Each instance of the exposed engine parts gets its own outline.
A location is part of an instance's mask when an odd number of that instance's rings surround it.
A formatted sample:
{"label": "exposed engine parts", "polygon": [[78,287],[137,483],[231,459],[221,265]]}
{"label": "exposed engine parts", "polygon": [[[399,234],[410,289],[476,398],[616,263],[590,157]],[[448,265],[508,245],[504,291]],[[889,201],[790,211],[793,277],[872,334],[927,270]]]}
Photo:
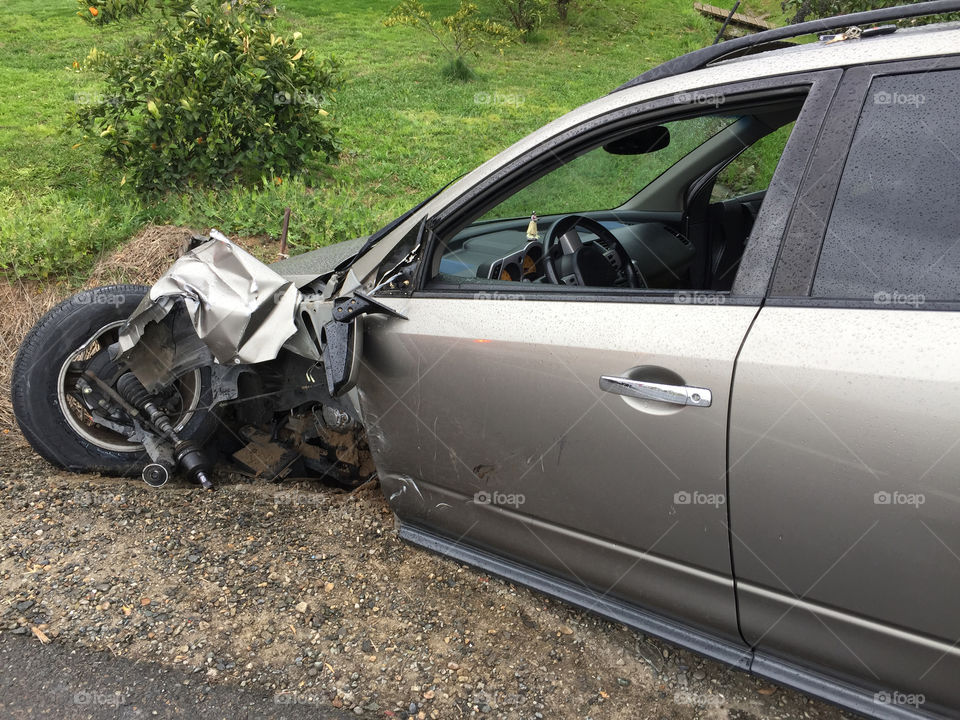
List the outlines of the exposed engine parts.
{"label": "exposed engine parts", "polygon": [[159,487],[166,483],[173,472],[178,470],[191,480],[208,490],[213,487],[210,478],[211,464],[200,449],[190,441],[179,437],[166,411],[159,406],[156,397],[148,392],[132,372],[126,372],[117,379],[115,390],[91,370],[86,370],[82,376],[91,382],[106,398],[101,400],[101,407],[109,406],[110,400],[131,419],[134,429],[130,439],[140,439],[152,460],[143,470],[142,475],[147,483],[154,487]]}
{"label": "exposed engine parts", "polygon": [[233,454],[233,459],[244,468],[245,474],[262,479],[276,481],[288,476],[298,468],[306,473],[330,479],[342,485],[352,486],[364,481],[374,473],[374,467],[363,429],[348,413],[332,405],[311,404],[293,410],[275,419],[271,428],[247,426],[241,429],[241,434],[248,444]]}
{"label": "exposed engine parts", "polygon": [[[295,284],[213,231],[209,240],[186,252],[153,288],[132,285],[98,289],[94,292],[110,302],[92,303],[80,296],[73,304],[84,322],[77,327],[78,340],[59,359],[59,373],[39,378],[56,389],[59,408],[70,429],[68,449],[48,452],[61,464],[84,463],[93,451],[103,464],[96,469],[119,474],[138,472],[149,485],[159,488],[177,474],[210,489],[213,465],[229,457],[244,473],[272,481],[293,475],[320,476],[348,486],[363,483],[375,473],[362,424],[358,396],[351,391],[359,374],[364,317],[374,315],[402,318],[402,314],[357,290],[353,295],[334,298],[335,288],[320,280]],[[62,429],[43,422],[33,424],[56,436]],[[34,446],[52,447],[41,440]]]}
{"label": "exposed engine parts", "polygon": [[[339,403],[326,395],[326,388],[311,375],[309,364],[291,355],[283,355],[277,361],[261,368],[253,385],[244,385],[245,392],[234,402],[227,402],[230,425],[240,426],[237,432],[227,430],[226,434],[245,444],[231,454],[242,474],[277,482],[295,472],[329,479],[346,486],[357,485],[375,474],[363,427]],[[96,422],[122,432],[133,442],[141,443],[151,459],[142,469],[142,478],[150,487],[160,488],[178,473],[206,489],[211,489],[212,462],[200,447],[179,435],[171,417],[175,409],[183,411],[182,403],[170,387],[155,394],[148,391],[133,372],[114,366],[108,375],[115,379],[112,384],[89,368],[78,378],[78,385],[89,406],[99,410]],[[236,398],[240,391],[236,388],[219,388],[220,395]],[[276,406],[295,405],[287,411],[277,411]],[[271,403],[267,409],[260,400],[269,396]],[[239,385],[240,373],[229,376]]]}

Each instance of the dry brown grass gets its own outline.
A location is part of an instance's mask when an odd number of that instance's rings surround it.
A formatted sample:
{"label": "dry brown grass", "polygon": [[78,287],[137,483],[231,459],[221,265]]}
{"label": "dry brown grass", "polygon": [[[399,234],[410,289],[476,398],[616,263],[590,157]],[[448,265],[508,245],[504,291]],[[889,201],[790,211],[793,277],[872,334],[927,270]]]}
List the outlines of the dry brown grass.
{"label": "dry brown grass", "polygon": [[42,286],[19,283],[0,282],[0,304],[3,308],[3,312],[0,316],[0,433],[20,435],[16,427],[10,402],[11,382],[10,374],[17,349],[24,336],[42,315],[69,294],[69,290],[53,285]]}
{"label": "dry brown grass", "polygon": [[[81,288],[69,283],[11,281],[6,278],[0,278],[0,361],[0,434],[19,436],[12,410],[10,398],[11,370],[17,350],[23,338],[44,313]],[[103,258],[95,265],[83,287],[87,288],[120,283],[152,284],[182,252],[187,242],[196,231],[180,227],[151,225],[111,254]],[[276,254],[276,245],[269,246],[260,238],[231,238],[263,260],[269,262],[271,253]]]}
{"label": "dry brown grass", "polygon": [[113,284],[132,283],[152,284],[185,249],[190,237],[199,233],[191,229],[172,226],[161,226],[149,225],[136,236],[109,255],[101,259],[94,267],[84,287],[94,287]]}

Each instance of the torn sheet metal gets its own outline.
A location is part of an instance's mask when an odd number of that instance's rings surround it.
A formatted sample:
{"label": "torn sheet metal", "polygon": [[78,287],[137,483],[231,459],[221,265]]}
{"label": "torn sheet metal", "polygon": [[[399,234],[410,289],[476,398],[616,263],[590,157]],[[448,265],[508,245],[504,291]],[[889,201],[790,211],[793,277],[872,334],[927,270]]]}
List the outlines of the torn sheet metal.
{"label": "torn sheet metal", "polygon": [[121,331],[119,341],[121,352],[125,353],[138,342],[148,324],[162,319],[172,308],[177,299],[182,299],[198,335],[208,346],[219,364],[257,363],[274,359],[282,346],[297,330],[294,318],[301,296],[295,284],[232,243],[219,231],[211,230],[211,240],[180,257],[151,289]]}

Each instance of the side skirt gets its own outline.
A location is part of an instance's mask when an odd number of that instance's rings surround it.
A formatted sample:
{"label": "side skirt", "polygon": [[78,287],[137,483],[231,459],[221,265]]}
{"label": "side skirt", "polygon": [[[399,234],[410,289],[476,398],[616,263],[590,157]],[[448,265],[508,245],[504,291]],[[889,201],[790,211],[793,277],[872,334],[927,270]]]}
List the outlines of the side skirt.
{"label": "side skirt", "polygon": [[534,589],[606,618],[741,670],[817,697],[864,716],[884,720],[934,720],[945,717],[901,706],[886,705],[875,702],[874,695],[862,689],[778,659],[729,642],[613,598],[604,596],[590,589],[498,556],[490,552],[453,541],[424,528],[406,523],[397,518],[399,536],[405,540],[441,555],[472,566],[508,580]]}
{"label": "side skirt", "polygon": [[497,556],[487,551],[455,542],[433,532],[404,522],[398,518],[400,537],[439,554],[529,587],[645,633],[697,652],[745,671],[749,670],[752,653],[747,649],[637,608],[619,600],[604,596],[588,588]]}

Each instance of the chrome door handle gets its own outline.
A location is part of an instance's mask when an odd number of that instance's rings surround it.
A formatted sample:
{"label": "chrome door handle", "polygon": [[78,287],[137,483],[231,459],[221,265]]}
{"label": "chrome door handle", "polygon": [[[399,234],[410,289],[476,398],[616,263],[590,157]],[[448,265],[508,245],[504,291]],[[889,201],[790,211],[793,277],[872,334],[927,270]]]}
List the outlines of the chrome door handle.
{"label": "chrome door handle", "polygon": [[624,396],[657,401],[679,405],[702,407],[710,407],[712,403],[712,394],[709,389],[682,385],[673,385],[629,379],[624,377],[608,376],[601,376],[600,381],[600,390]]}

